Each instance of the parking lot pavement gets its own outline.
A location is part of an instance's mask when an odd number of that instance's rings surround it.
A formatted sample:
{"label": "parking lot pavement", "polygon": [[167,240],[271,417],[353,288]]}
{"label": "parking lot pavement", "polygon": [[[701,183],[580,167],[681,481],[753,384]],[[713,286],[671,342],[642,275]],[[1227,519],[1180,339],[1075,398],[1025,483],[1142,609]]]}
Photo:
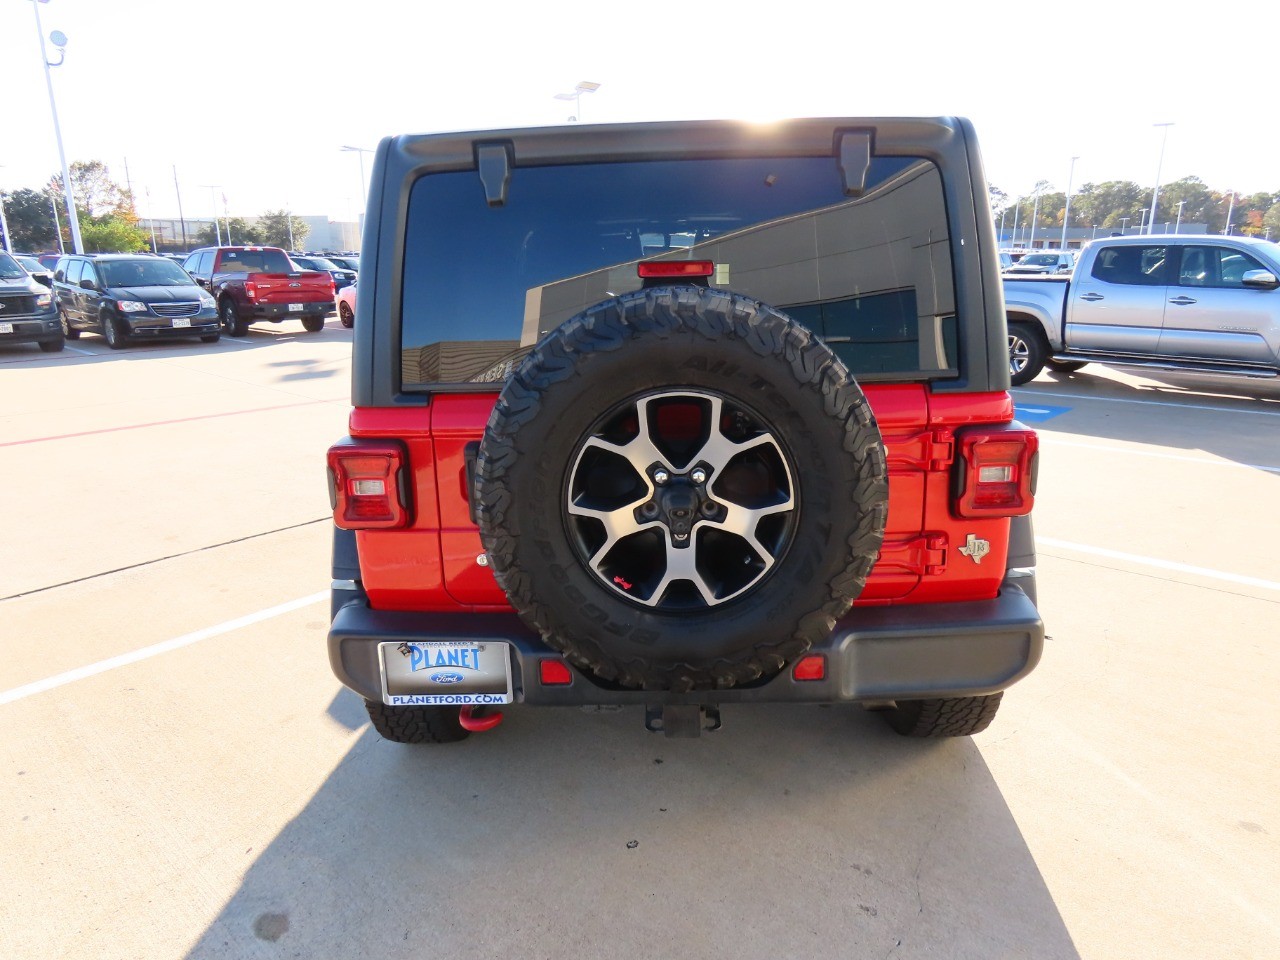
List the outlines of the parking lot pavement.
{"label": "parking lot pavement", "polygon": [[[1274,641],[1280,562],[1262,543],[1280,488],[1275,386],[1255,400],[1217,382],[1152,380],[1091,367],[1070,378],[1043,377],[1016,393],[1018,405],[1061,408],[1042,420],[1040,601],[1050,637],[1041,666],[1008,694],[992,729],[968,741],[903,741],[857,708],[724,708],[725,729],[696,741],[665,740],[644,731],[638,711],[509,710],[502,727],[457,745],[419,749],[383,742],[329,672],[324,645],[329,544],[320,457],[344,425],[349,332],[329,330],[221,349],[145,347],[146,361],[95,358],[92,388],[66,365],[0,359],[0,391],[11,401],[14,369],[22,370],[22,396],[70,396],[63,406],[30,402],[2,425],[25,439],[79,432],[83,436],[0,447],[0,467],[12,478],[42,467],[68,519],[13,516],[22,562],[2,554],[0,576],[50,587],[0,604],[0,842],[0,957],[462,957],[480,952],[561,957],[748,957],[1269,958],[1280,955],[1280,771],[1273,757],[1280,726],[1272,706],[1280,674]],[[116,488],[127,477],[158,477],[135,502],[70,494]],[[199,498],[176,503],[168,486],[214,474]],[[184,422],[152,426],[142,419],[162,396]],[[102,394],[120,399],[116,423],[92,401]]]}

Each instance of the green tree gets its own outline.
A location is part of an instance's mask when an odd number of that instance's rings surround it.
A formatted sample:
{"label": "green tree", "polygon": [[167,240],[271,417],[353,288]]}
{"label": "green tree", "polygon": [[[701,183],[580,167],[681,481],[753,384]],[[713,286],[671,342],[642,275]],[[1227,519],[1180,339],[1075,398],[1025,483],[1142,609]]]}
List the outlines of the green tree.
{"label": "green tree", "polygon": [[194,242],[200,246],[212,246],[218,243],[220,239],[223,244],[244,245],[261,245],[267,243],[260,229],[255,225],[251,225],[241,218],[232,218],[228,220],[220,220],[218,230],[211,222],[196,233]]}
{"label": "green tree", "polygon": [[11,236],[13,250],[34,252],[57,248],[57,237],[54,226],[53,213],[48,195],[37,190],[25,188],[4,195],[5,213]]}
{"label": "green tree", "polygon": [[[132,194],[113,180],[107,167],[102,161],[73,161],[70,166],[70,175],[78,209],[92,217],[115,214],[127,219],[137,220]],[[63,196],[62,178],[59,173],[51,177],[47,190],[57,196]]]}
{"label": "green tree", "polygon": [[262,242],[268,245],[281,247],[285,249],[301,250],[305,248],[305,240],[309,232],[309,227],[304,220],[282,209],[266,212],[257,218],[257,227],[264,238]]}
{"label": "green tree", "polygon": [[119,214],[112,213],[97,217],[82,218],[80,225],[81,238],[86,252],[135,252],[147,249],[149,239],[147,233],[139,228],[127,218]]}
{"label": "green tree", "polygon": [[1141,220],[1141,211],[1148,208],[1150,194],[1131,181],[1108,181],[1098,184],[1086,183],[1073,200],[1073,208],[1078,224],[1120,230],[1127,218],[1129,226],[1136,227]]}
{"label": "green tree", "polygon": [[[1198,177],[1188,176],[1161,186],[1156,221],[1162,227],[1164,222],[1178,223],[1178,203],[1182,203],[1181,223],[1208,223],[1214,220],[1218,195],[1209,189]],[[1217,218],[1220,227],[1222,218],[1219,214]]]}
{"label": "green tree", "polygon": [[1280,201],[1278,201],[1270,207],[1263,217],[1263,224],[1264,232],[1269,231],[1270,237],[1275,239],[1280,240]]}

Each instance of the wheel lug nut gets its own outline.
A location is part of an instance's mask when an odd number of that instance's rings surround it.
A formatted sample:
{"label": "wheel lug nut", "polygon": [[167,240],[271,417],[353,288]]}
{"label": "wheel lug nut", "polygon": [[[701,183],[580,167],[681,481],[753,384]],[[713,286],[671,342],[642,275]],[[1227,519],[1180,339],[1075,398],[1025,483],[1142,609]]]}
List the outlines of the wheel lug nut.
{"label": "wheel lug nut", "polygon": [[701,504],[700,511],[704,517],[711,518],[717,515],[718,511],[717,505],[710,501],[708,501]]}
{"label": "wheel lug nut", "polygon": [[647,518],[652,518],[657,516],[659,509],[656,503],[651,501],[640,506],[641,514]]}
{"label": "wheel lug nut", "polygon": [[663,485],[667,483],[670,477],[667,471],[663,469],[654,470],[652,477],[655,484],[659,485]]}
{"label": "wheel lug nut", "polygon": [[707,474],[705,470],[701,468],[695,468],[691,474],[691,478],[695,484],[701,484],[705,482],[707,478]]}

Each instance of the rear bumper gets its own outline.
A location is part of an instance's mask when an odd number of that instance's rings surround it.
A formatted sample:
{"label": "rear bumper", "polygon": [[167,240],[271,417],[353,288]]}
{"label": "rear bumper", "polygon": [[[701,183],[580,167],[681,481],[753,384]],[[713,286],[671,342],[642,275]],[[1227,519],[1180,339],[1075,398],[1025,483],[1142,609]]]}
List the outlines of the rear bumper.
{"label": "rear bumper", "polygon": [[253,320],[266,320],[279,321],[291,318],[297,318],[315,316],[329,317],[334,315],[335,311],[334,300],[304,303],[301,311],[288,309],[290,305],[286,303],[276,304],[254,304],[250,312]]}
{"label": "rear bumper", "polygon": [[1029,578],[1007,579],[994,600],[959,603],[857,608],[839,622],[830,638],[809,652],[827,656],[825,680],[795,681],[789,669],[768,680],[737,688],[686,693],[616,689],[571,668],[573,682],[564,686],[541,686],[537,662],[559,656],[513,614],[437,614],[370,610],[360,590],[335,590],[335,614],[328,639],[331,666],[340,681],[363,697],[377,702],[382,697],[377,643],[453,639],[507,642],[512,647],[515,702],[542,705],[643,704],[712,704],[742,702],[816,702],[883,701],[983,695],[1002,690],[1028,674],[1039,663],[1045,632],[1037,609],[1023,589]]}

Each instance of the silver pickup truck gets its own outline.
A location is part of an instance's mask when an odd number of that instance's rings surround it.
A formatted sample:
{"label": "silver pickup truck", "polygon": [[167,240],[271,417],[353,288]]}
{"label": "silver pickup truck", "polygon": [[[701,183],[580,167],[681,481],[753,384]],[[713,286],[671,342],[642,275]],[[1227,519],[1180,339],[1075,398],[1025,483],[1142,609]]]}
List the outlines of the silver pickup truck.
{"label": "silver pickup truck", "polygon": [[1273,378],[1280,374],[1280,244],[1247,238],[1201,235],[1146,235],[1095,240],[1084,250],[1071,277],[1004,278],[1011,380],[1016,386],[1035,378],[1045,366],[1068,372],[1094,362]]}

